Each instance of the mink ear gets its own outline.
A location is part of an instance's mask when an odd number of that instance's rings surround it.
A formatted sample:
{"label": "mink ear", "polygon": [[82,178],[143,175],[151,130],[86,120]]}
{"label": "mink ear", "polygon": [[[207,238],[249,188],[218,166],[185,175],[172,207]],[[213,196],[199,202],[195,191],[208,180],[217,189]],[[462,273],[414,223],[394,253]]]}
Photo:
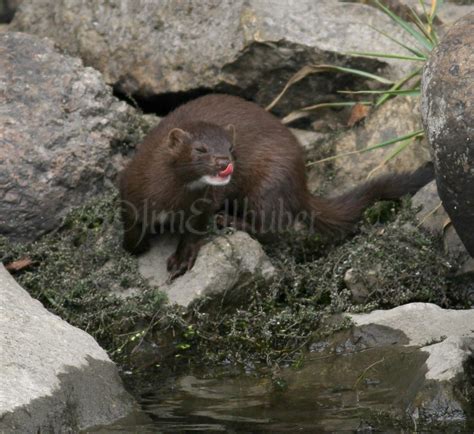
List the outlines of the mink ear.
{"label": "mink ear", "polygon": [[235,127],[233,124],[229,124],[223,127],[223,129],[231,136],[232,140],[232,144],[233,146],[235,145],[236,133]]}
{"label": "mink ear", "polygon": [[168,144],[169,148],[175,151],[181,148],[191,137],[191,135],[187,132],[179,128],[173,128],[168,134]]}

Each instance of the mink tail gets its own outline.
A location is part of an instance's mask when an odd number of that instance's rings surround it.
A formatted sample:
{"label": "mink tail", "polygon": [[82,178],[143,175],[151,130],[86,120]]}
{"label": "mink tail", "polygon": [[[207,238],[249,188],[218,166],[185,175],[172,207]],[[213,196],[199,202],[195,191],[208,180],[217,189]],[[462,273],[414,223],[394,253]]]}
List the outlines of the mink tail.
{"label": "mink tail", "polygon": [[427,163],[415,171],[396,174],[388,174],[369,180],[341,195],[331,198],[325,198],[314,196],[310,196],[308,201],[310,209],[306,210],[312,217],[311,222],[313,228],[322,233],[334,235],[343,235],[351,231],[365,209],[379,200],[393,200],[398,199],[408,194],[413,194],[429,182],[434,179],[434,169],[432,163]]}

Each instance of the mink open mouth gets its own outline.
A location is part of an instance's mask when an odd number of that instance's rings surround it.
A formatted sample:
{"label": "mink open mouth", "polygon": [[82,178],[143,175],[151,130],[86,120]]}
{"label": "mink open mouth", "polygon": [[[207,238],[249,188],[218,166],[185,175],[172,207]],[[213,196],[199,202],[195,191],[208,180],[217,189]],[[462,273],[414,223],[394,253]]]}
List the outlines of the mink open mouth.
{"label": "mink open mouth", "polygon": [[210,175],[206,175],[201,178],[204,183],[210,185],[217,186],[221,185],[225,185],[229,183],[231,178],[231,174],[230,174],[226,176],[217,175],[217,176]]}
{"label": "mink open mouth", "polygon": [[229,163],[225,169],[218,172],[217,175],[206,175],[201,178],[203,183],[214,186],[220,186],[225,185],[229,183],[233,173],[234,169],[232,163]]}
{"label": "mink open mouth", "polygon": [[225,169],[220,171],[218,174],[219,177],[225,178],[229,176],[233,173],[234,168],[232,163],[229,163]]}

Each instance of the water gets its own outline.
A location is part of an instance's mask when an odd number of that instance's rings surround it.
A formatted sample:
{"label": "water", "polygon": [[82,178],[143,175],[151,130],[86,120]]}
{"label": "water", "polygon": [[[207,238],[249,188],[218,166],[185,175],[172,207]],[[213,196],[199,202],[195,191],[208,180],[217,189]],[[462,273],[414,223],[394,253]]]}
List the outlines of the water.
{"label": "water", "polygon": [[[302,369],[286,369],[278,374],[278,381],[273,381],[267,377],[246,374],[209,378],[187,375],[175,380],[171,384],[141,398],[142,412],[116,425],[95,432],[113,433],[202,432],[330,432],[353,431],[369,432],[373,428],[387,432],[400,432],[400,428],[391,422],[387,415],[401,414],[412,396],[414,386],[423,382],[425,354],[407,347],[386,347],[375,351],[363,351],[353,354],[336,354],[328,355],[322,352],[310,354]],[[416,427],[412,420],[404,421],[404,427],[412,430]]]}

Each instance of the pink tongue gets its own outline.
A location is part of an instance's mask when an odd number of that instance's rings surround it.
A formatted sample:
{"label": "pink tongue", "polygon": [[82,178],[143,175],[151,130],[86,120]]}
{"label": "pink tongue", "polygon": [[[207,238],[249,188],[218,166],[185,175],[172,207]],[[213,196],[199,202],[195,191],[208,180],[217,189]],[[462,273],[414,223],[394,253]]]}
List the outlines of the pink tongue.
{"label": "pink tongue", "polygon": [[233,173],[233,167],[232,163],[229,163],[227,167],[222,171],[221,171],[218,173],[219,177],[223,177],[223,178],[228,176],[229,175]]}

